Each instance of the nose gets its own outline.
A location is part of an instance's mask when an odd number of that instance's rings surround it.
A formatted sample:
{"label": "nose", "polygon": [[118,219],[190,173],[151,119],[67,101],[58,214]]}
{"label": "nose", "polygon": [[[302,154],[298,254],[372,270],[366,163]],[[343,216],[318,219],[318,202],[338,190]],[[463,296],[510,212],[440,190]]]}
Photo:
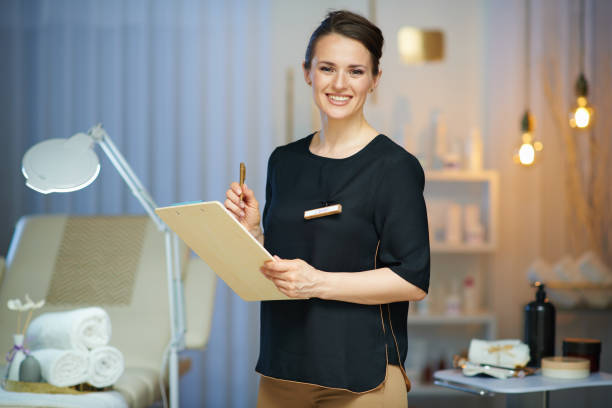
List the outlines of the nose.
{"label": "nose", "polygon": [[333,83],[334,90],[341,90],[345,89],[346,85],[346,79],[343,71],[338,70],[336,73]]}

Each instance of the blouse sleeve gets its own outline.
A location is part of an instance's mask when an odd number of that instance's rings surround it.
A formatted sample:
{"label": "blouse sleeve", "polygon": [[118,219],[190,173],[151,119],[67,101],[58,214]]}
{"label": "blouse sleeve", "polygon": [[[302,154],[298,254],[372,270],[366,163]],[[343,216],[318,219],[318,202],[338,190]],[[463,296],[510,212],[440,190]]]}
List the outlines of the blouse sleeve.
{"label": "blouse sleeve", "polygon": [[375,195],[374,215],[375,225],[380,241],[378,251],[379,267],[384,266],[388,267],[401,277],[424,291],[428,292],[430,276],[430,255],[428,225],[426,209],[423,193],[425,179],[423,170],[417,159],[413,156],[408,154],[388,162]]}
{"label": "blouse sleeve", "polygon": [[272,195],[272,176],[274,178],[273,169],[275,162],[276,154],[278,150],[278,146],[271,154],[268,160],[266,181],[265,202],[263,211],[262,216],[262,225],[264,225],[264,234],[265,232],[265,222],[267,213],[269,208]]}

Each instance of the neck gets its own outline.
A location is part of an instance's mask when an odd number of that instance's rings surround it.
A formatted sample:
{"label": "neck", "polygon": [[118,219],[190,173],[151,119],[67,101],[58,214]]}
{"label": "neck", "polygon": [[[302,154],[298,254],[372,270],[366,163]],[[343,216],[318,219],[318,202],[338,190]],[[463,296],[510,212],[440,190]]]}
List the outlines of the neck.
{"label": "neck", "polygon": [[321,131],[317,133],[318,138],[317,143],[319,149],[328,152],[340,151],[365,144],[378,134],[369,124],[362,113],[356,116],[338,120],[332,119],[321,113],[321,122],[322,126]]}

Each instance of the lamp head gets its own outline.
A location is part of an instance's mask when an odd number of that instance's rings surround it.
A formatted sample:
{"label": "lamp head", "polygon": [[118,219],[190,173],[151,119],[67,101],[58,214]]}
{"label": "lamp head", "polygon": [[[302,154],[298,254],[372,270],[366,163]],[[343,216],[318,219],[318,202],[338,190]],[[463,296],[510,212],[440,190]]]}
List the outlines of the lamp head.
{"label": "lamp head", "polygon": [[51,139],[43,141],[31,147],[25,154],[22,161],[22,172],[26,180],[26,185],[34,190],[44,194],[55,192],[67,192],[79,190],[91,184],[99,174],[100,166],[98,158],[93,149],[94,141],[90,135],[83,133],[79,133],[67,139]]}

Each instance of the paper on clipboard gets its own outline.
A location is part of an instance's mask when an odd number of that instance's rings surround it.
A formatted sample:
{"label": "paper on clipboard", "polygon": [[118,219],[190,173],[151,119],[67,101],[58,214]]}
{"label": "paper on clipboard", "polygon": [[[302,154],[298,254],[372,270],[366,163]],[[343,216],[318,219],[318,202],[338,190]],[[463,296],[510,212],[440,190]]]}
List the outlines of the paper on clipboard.
{"label": "paper on clipboard", "polygon": [[155,212],[188,246],[210,266],[213,271],[245,301],[272,300],[288,300],[292,299],[278,290],[275,285],[262,274],[259,269],[265,261],[274,259],[266,249],[238,222],[219,201],[211,201],[156,208]]}

